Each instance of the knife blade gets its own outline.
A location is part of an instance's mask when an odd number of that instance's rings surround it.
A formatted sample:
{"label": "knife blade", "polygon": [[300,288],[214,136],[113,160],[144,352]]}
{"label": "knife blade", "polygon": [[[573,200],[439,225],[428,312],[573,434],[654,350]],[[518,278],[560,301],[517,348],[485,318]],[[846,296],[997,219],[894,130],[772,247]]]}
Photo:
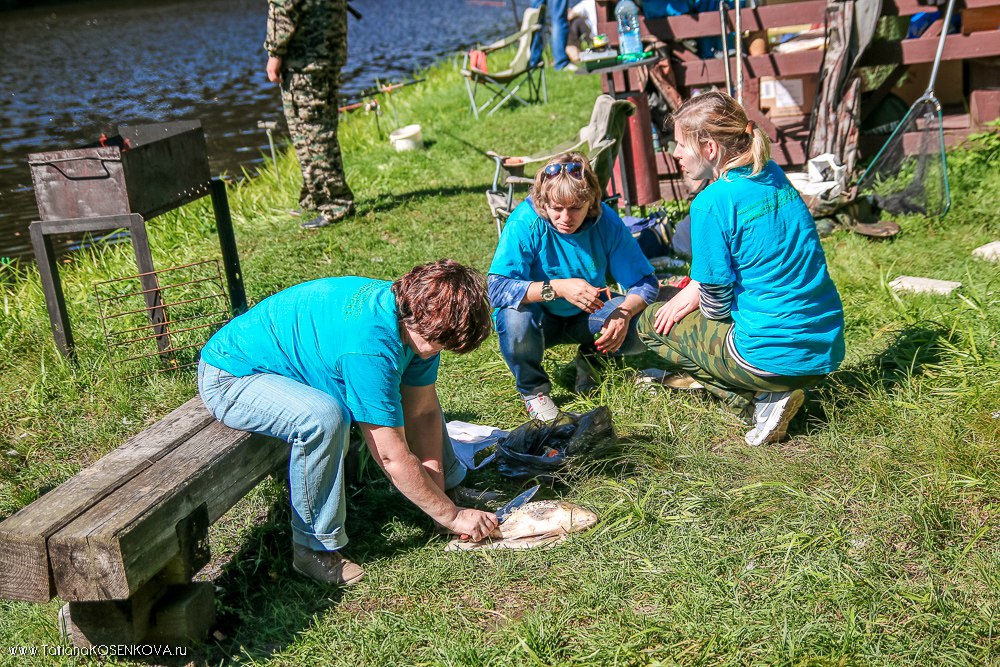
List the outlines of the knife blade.
{"label": "knife blade", "polygon": [[539,489],[541,485],[537,485],[523,492],[495,512],[498,519],[498,523],[502,524],[512,513],[527,503],[536,493]]}
{"label": "knife blade", "polygon": [[[496,515],[498,519],[498,525],[503,523],[512,513],[524,505],[536,494],[541,485],[536,485],[520,494],[503,506],[497,510]],[[463,540],[471,539],[469,535],[463,534],[459,536]]]}

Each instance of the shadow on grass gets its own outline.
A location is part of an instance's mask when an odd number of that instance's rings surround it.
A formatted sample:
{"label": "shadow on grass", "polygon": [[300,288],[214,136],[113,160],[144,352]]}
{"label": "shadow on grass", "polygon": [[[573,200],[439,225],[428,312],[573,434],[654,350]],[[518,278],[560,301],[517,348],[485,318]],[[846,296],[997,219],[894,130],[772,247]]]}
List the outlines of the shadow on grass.
{"label": "shadow on grass", "polygon": [[950,341],[956,334],[937,322],[920,322],[900,330],[885,350],[872,355],[853,366],[841,369],[829,375],[812,390],[821,397],[821,401],[807,401],[804,409],[792,424],[801,428],[803,419],[825,424],[829,421],[824,406],[841,408],[860,401],[869,401],[882,393],[889,393],[915,376],[922,375],[926,366],[940,362],[944,351],[943,343]]}
{"label": "shadow on grass", "polygon": [[[181,664],[203,666],[231,665],[268,660],[299,639],[325,610],[340,605],[344,589],[315,582],[295,572],[292,566],[292,533],[289,525],[291,514],[286,491],[273,502],[263,523],[244,535],[241,549],[224,567],[215,581],[217,618],[205,645],[191,652]],[[348,529],[352,539],[346,551],[350,558],[361,565],[425,546],[430,533],[431,521],[391,487],[385,479],[364,481],[364,493],[348,500]],[[394,522],[419,528],[405,531],[403,537],[386,538],[387,526]]]}
{"label": "shadow on grass", "polygon": [[[489,186],[487,183],[482,185],[441,188],[429,188],[405,192],[398,192],[379,194],[373,197],[363,199],[356,201],[356,215],[360,216],[372,213],[387,213],[412,200],[419,200],[427,197],[440,198],[447,198],[467,194],[484,195]],[[488,210],[484,199],[483,206],[484,210]]]}

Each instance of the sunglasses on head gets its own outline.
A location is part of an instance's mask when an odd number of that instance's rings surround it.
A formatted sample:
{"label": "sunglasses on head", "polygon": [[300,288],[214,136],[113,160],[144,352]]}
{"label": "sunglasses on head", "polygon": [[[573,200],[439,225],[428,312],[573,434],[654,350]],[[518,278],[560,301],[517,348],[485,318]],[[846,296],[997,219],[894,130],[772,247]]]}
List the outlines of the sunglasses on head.
{"label": "sunglasses on head", "polygon": [[548,164],[542,171],[545,179],[552,178],[564,172],[574,179],[579,180],[583,180],[583,162],[574,161],[572,162]]}

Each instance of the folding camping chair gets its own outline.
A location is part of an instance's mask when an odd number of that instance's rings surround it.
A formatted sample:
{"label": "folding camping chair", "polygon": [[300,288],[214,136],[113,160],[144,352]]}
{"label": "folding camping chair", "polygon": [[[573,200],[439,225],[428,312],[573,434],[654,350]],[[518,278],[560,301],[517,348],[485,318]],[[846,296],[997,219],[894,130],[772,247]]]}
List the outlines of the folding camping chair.
{"label": "folding camping chair", "polygon": [[561,144],[549,150],[529,156],[517,156],[503,155],[494,151],[488,151],[487,155],[495,161],[496,167],[492,187],[485,193],[499,235],[507,218],[515,206],[514,197],[514,185],[531,185],[534,179],[526,174],[527,168],[533,165],[540,166],[559,154],[575,150],[586,154],[597,176],[602,191],[606,191],[612,179],[614,164],[618,154],[627,119],[635,110],[635,105],[627,100],[616,100],[605,93],[596,99],[589,124],[580,129],[575,140]]}
{"label": "folding camping chair", "polygon": [[[478,46],[466,53],[461,73],[465,79],[472,112],[477,119],[481,111],[492,105],[487,115],[491,115],[500,107],[512,100],[525,105],[540,100],[547,102],[543,61],[533,66],[529,65],[532,41],[536,32],[541,29],[540,23],[542,14],[542,8],[527,8],[524,13],[520,31],[486,46]],[[507,69],[494,72],[488,72],[488,55],[517,43],[517,50]],[[477,101],[477,93],[481,87],[487,91],[488,99],[480,105]],[[523,97],[518,94],[521,88],[527,84],[527,94]]]}

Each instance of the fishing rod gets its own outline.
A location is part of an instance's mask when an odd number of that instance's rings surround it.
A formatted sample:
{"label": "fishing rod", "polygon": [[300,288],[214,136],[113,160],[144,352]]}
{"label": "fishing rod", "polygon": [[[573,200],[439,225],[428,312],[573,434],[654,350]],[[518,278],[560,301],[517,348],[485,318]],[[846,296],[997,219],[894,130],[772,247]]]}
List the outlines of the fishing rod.
{"label": "fishing rod", "polygon": [[426,77],[409,81],[391,84],[387,84],[367,89],[357,96],[355,100],[339,108],[339,112],[348,112],[370,105],[365,100],[373,98],[377,95],[384,93],[390,94],[396,90],[425,81]]}

